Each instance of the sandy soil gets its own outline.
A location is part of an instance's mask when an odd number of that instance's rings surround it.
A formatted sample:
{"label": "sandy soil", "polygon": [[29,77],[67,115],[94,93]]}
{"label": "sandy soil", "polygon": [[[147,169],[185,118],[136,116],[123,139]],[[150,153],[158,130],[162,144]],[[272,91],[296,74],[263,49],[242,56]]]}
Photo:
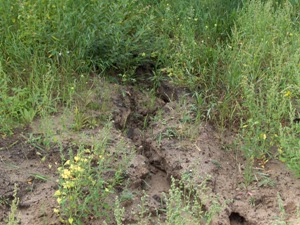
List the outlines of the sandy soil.
{"label": "sandy soil", "polygon": [[[256,161],[254,168],[254,180],[247,188],[244,184],[244,172],[246,163],[233,141],[237,138],[234,134],[217,132],[208,122],[194,123],[195,115],[191,109],[193,101],[190,95],[183,90],[174,89],[167,83],[162,86],[154,99],[146,92],[131,86],[120,86],[117,93],[111,97],[115,133],[120,135],[136,148],[137,154],[132,160],[126,172],[130,191],[135,194],[134,198],[122,204],[126,209],[125,224],[137,223],[138,217],[132,212],[137,211],[144,191],[149,195],[147,203],[153,214],[158,209],[164,207],[162,203],[162,193],[168,191],[170,187],[170,177],[181,178],[183,174],[191,173],[195,181],[200,183],[209,176],[207,186],[209,195],[216,198],[224,206],[218,216],[213,219],[212,224],[217,225],[251,225],[280,224],[275,222],[280,220],[295,224],[300,224],[296,219],[297,211],[300,201],[300,181],[279,161],[275,159],[269,160],[263,167]],[[60,224],[59,220],[53,212],[56,202],[53,194],[57,188],[57,176],[56,169],[61,162],[59,148],[53,144],[45,153],[36,146],[26,141],[29,134],[35,135],[39,132],[37,122],[30,128],[16,131],[14,136],[0,139],[0,200],[2,200],[0,207],[0,224],[4,224],[9,211],[9,203],[13,198],[14,184],[19,186],[18,196],[21,200],[18,209],[18,216],[22,225]],[[76,138],[76,134],[72,135],[60,133],[64,140],[63,143],[67,146]],[[101,128],[97,127],[84,132],[95,133]],[[209,200],[205,208],[210,206]],[[280,208],[280,203],[284,212]]]}

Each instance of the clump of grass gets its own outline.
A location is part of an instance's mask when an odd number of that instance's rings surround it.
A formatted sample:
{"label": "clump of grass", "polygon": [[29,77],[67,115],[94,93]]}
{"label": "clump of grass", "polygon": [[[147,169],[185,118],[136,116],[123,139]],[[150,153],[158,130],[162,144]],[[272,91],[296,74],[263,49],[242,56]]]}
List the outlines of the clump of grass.
{"label": "clump of grass", "polygon": [[75,4],[69,1],[62,2],[54,0],[47,0],[42,2],[35,0],[31,0],[20,2],[15,0],[0,3],[0,12],[2,16],[0,23],[2,28],[0,31],[0,49],[1,53],[0,58],[1,116],[0,120],[6,123],[1,123],[0,132],[9,133],[19,124],[28,124],[36,117],[45,113],[52,113],[58,111],[58,104],[69,102],[80,75],[87,72],[88,64],[85,62],[83,49],[86,49],[88,40],[87,36],[92,35],[92,31],[89,32],[90,28],[95,25],[97,18],[89,14],[98,7],[98,2],[83,3]]}
{"label": "clump of grass", "polygon": [[[168,192],[163,194],[163,196],[161,204],[163,204],[164,208],[158,209],[158,217],[155,223],[158,224],[165,224],[169,225],[182,224],[199,224],[199,220],[204,224],[210,224],[212,220],[221,210],[222,206],[215,197],[208,198],[206,191],[206,180],[199,185],[194,185],[192,180],[186,177],[181,180],[176,179],[172,177],[171,180],[171,186]],[[150,197],[145,193],[141,200],[140,209],[138,213],[139,215],[139,220],[138,224],[148,224],[149,221],[151,221],[151,214],[147,205],[147,199]],[[121,216],[120,212],[124,213],[124,209],[120,208],[117,203],[118,208],[116,216],[116,220],[121,224]],[[206,211],[204,211],[204,204],[207,204],[209,202],[210,205]]]}
{"label": "clump of grass", "polygon": [[300,157],[300,153],[298,148],[299,144],[299,137],[300,131],[299,124],[295,124],[290,127],[280,127],[278,141],[279,141],[278,148],[278,156],[281,161],[286,163],[294,172],[296,176],[300,177],[300,166],[299,161]]}
{"label": "clump of grass", "polygon": [[297,128],[293,123],[295,112],[299,105],[296,97],[299,96],[298,85],[299,81],[298,76],[300,70],[298,57],[299,33],[297,18],[295,18],[295,7],[288,3],[277,4],[272,1],[251,1],[246,4],[236,20],[236,24],[232,32],[232,37],[226,52],[226,59],[227,65],[224,79],[226,84],[227,92],[224,99],[228,99],[227,108],[230,107],[230,111],[221,111],[230,122],[234,118],[240,119],[241,136],[243,143],[243,149],[247,158],[260,158],[277,156],[277,152],[271,152],[270,149],[276,147],[284,152],[286,161],[295,169],[299,169],[294,160],[298,154],[292,147],[288,148],[291,139],[283,139],[289,134],[296,132]]}

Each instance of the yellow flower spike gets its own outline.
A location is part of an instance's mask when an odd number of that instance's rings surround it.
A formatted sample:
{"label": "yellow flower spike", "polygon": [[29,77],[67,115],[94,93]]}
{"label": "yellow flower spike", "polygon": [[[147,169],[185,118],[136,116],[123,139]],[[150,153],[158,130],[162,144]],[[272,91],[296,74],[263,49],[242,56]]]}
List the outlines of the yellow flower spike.
{"label": "yellow flower spike", "polygon": [[64,165],[70,165],[70,160],[67,160]]}

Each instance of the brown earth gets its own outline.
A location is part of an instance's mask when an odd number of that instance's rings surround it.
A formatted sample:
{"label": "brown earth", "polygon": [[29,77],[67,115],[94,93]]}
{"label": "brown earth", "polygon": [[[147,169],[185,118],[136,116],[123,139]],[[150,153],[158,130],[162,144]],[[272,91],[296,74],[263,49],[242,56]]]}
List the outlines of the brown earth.
{"label": "brown earth", "polygon": [[[192,109],[193,103],[192,97],[183,90],[174,89],[165,82],[154,98],[147,90],[141,90],[131,86],[127,87],[119,86],[109,100],[112,104],[114,127],[112,132],[116,139],[124,138],[131,146],[135,146],[137,153],[128,166],[127,172],[129,185],[128,190],[135,194],[133,198],[123,203],[126,210],[125,224],[132,224],[138,222],[137,212],[144,190],[148,196],[147,205],[154,216],[157,210],[164,207],[162,193],[169,190],[171,177],[180,178],[185,174],[191,175],[196,183],[201,183],[206,179],[207,195],[212,199],[217,199],[223,209],[213,220],[211,224],[218,225],[233,225],[300,224],[296,216],[300,201],[300,181],[279,160],[271,159],[262,166],[257,161],[253,169],[254,179],[249,186],[245,187],[244,174],[246,163],[234,141],[238,138],[230,132],[222,133],[217,131],[209,124],[205,122],[195,122],[195,113]],[[13,198],[14,185],[18,184],[18,196],[20,200],[17,214],[21,224],[27,225],[60,224],[58,217],[52,211],[57,205],[53,194],[57,188],[57,175],[56,170],[61,162],[61,154],[58,146],[53,143],[46,150],[35,144],[28,142],[28,135],[38,135],[41,131],[39,121],[35,122],[30,128],[17,131],[10,137],[3,137],[0,142],[0,224],[4,224],[9,211],[9,204]],[[74,140],[80,142],[80,133],[84,132],[91,137],[100,130],[101,126],[88,129],[78,132],[72,132],[60,129],[61,124],[57,122],[61,115],[56,115],[51,120],[56,130],[56,138],[61,138],[65,150]],[[205,209],[210,207],[211,201],[205,201]],[[90,224],[102,224],[95,221]],[[99,99],[98,104],[102,104]]]}

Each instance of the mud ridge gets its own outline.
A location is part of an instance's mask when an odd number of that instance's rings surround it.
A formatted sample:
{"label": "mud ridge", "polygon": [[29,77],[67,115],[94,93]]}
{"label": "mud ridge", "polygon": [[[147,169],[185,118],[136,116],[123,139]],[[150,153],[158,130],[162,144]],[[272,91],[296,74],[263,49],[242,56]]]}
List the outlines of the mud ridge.
{"label": "mud ridge", "polygon": [[[116,188],[116,193],[122,200],[121,204],[126,209],[124,224],[135,224],[140,223],[140,205],[144,204],[151,216],[151,224],[158,224],[158,213],[161,219],[165,218],[166,205],[163,193],[168,193],[170,189],[171,177],[184,180],[185,175],[194,180],[192,189],[198,191],[199,185],[205,183],[205,192],[199,197],[204,211],[208,212],[215,202],[220,210],[212,220],[211,225],[263,225],[284,224],[299,225],[300,221],[297,215],[300,199],[300,181],[286,167],[283,163],[275,159],[271,159],[262,167],[259,163],[255,163],[253,169],[253,180],[246,187],[245,182],[246,161],[239,146],[233,142],[239,138],[230,132],[221,133],[208,123],[195,120],[196,115],[194,101],[189,92],[171,87],[169,84],[164,84],[155,94],[150,90],[138,88],[134,86],[123,86],[115,84],[108,84],[110,89],[115,91],[113,95],[109,96],[110,108],[113,112],[114,127],[110,129],[111,141],[109,148],[114,152],[114,144],[121,140],[126,143],[125,151],[135,149],[136,154],[128,163],[128,167],[122,176],[122,184]],[[37,135],[36,139],[41,136],[40,122],[36,120],[36,124],[31,126],[33,130],[23,130],[13,137],[6,138],[0,141],[0,178],[0,202],[0,224],[5,224],[4,221],[8,214],[9,208],[5,201],[11,201],[13,197],[13,184],[19,184],[19,193],[20,203],[18,211],[23,224],[60,224],[59,219],[53,211],[57,204],[56,199],[52,196],[57,188],[57,168],[60,164],[61,158],[60,150],[52,144],[48,151],[42,152],[23,138],[28,134]],[[58,136],[64,144],[62,151],[67,153],[69,148],[77,151],[76,143],[72,144],[74,138],[81,143],[80,134],[84,133],[84,143],[88,146],[102,128],[90,128],[77,132],[66,131],[62,136]],[[53,116],[52,124],[54,133],[63,129],[59,125],[60,117]],[[111,171],[104,175],[110,177],[115,176]],[[43,156],[47,156],[47,162],[42,162]],[[102,223],[96,220],[90,225]],[[98,105],[99,99],[95,99],[94,103]],[[123,153],[117,156],[122,159]],[[199,221],[199,225],[206,222]]]}
{"label": "mud ridge", "polygon": [[[212,220],[212,225],[262,225],[269,224],[281,215],[278,205],[278,194],[284,198],[287,210],[294,209],[300,200],[299,181],[295,182],[295,179],[280,162],[273,160],[268,163],[265,168],[260,168],[259,165],[254,165],[255,180],[247,188],[244,184],[244,172],[246,163],[239,149],[233,150],[232,142],[236,137],[232,133],[221,134],[206,122],[200,125],[191,123],[190,128],[197,130],[196,139],[189,139],[183,132],[182,114],[188,105],[181,109],[180,102],[175,98],[169,98],[167,93],[162,97],[158,93],[153,101],[155,107],[144,107],[149,100],[144,92],[131,87],[125,90],[126,94],[116,100],[122,107],[116,111],[114,119],[118,129],[123,131],[127,137],[131,139],[137,150],[137,155],[131,164],[128,173],[132,181],[132,187],[146,191],[152,201],[153,214],[157,208],[161,208],[162,192],[168,192],[170,185],[170,177],[181,179],[183,174],[192,173],[199,184],[207,178],[208,195],[217,198],[222,208],[221,212]],[[185,96],[187,104],[192,104],[192,100],[189,94],[180,93]],[[293,210],[290,210],[288,221],[294,221]],[[279,179],[292,181],[287,189],[286,183],[282,183]],[[266,177],[270,180],[270,184],[260,185]],[[203,207],[208,209],[211,205],[208,200]],[[159,120],[154,119],[159,112],[161,116]],[[119,115],[125,112],[122,120]],[[286,193],[293,193],[293,198]],[[261,177],[261,171],[266,174]],[[126,221],[134,221],[133,218]]]}

